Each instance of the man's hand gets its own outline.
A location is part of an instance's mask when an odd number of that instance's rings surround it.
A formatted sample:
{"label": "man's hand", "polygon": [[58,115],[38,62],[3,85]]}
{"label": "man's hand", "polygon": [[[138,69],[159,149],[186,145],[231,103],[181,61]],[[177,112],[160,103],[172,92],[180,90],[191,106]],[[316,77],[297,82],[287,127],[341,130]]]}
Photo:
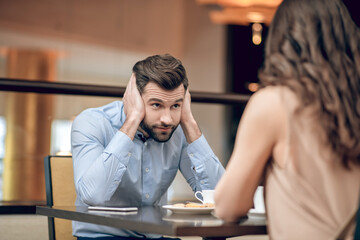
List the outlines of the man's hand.
{"label": "man's hand", "polygon": [[191,109],[191,97],[189,91],[189,89],[187,89],[185,95],[183,103],[181,116],[180,123],[186,137],[188,143],[191,143],[200,137],[202,133],[201,132],[193,116]]}
{"label": "man's hand", "polygon": [[126,119],[124,125],[119,129],[126,134],[132,139],[133,139],[137,129],[140,123],[143,119],[145,115],[145,109],[143,100],[136,86],[136,78],[134,73],[133,73],[128,84],[122,100],[124,105],[124,111],[126,115]]}
{"label": "man's hand", "polygon": [[192,120],[193,118],[192,112],[191,109],[191,96],[188,89],[187,89],[185,93],[184,99],[182,107],[181,117],[180,121],[181,123],[185,123]]}

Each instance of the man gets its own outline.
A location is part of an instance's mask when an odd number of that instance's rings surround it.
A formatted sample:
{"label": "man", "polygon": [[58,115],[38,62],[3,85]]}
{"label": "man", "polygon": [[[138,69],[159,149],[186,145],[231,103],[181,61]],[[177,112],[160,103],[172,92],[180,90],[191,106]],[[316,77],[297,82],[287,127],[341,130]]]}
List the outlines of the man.
{"label": "man", "polygon": [[[214,154],[200,130],[192,114],[190,106],[191,100],[188,88],[188,82],[185,69],[180,61],[169,54],[152,56],[136,63],[122,101],[116,101],[102,107],[85,110],[74,121],[72,129],[72,151],[74,162],[74,175],[77,194],[76,205],[129,206],[152,205],[164,205],[167,201],[167,190],[179,169],[193,190],[213,189],[224,172],[224,168]],[[77,222],[73,222],[73,234],[78,237],[99,237],[114,236],[148,238],[160,237],[152,234],[145,234],[97,225]]]}

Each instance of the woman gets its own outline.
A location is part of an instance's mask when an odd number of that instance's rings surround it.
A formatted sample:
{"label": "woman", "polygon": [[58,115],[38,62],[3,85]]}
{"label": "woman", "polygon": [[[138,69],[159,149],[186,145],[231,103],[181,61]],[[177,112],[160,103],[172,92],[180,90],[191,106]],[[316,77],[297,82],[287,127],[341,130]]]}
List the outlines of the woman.
{"label": "woman", "polygon": [[[264,66],[259,75],[262,87],[249,101],[239,125],[233,153],[227,167],[227,171],[217,186],[215,196],[217,216],[227,221],[235,221],[241,216],[245,216],[253,204],[253,195],[258,185],[264,180],[265,190],[265,199],[269,236],[274,239],[333,239],[342,230],[356,210],[359,204],[360,182],[360,33],[341,0],[284,0],[279,7],[270,26],[266,45]],[[351,227],[345,234],[353,234]]]}

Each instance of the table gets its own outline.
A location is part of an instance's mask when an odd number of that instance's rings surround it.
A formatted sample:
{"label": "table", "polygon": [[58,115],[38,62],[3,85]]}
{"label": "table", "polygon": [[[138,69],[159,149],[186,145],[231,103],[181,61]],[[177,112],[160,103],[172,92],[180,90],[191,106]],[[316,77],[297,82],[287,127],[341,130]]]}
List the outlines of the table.
{"label": "table", "polygon": [[140,207],[136,214],[123,215],[115,213],[107,213],[92,211],[88,211],[87,207],[83,206],[58,206],[54,207],[42,206],[36,206],[36,212],[37,214],[46,216],[98,224],[141,232],[158,234],[170,236],[199,236],[205,239],[224,239],[227,237],[231,237],[245,235],[266,234],[266,219],[261,217],[259,218],[245,217],[237,223],[226,223],[210,214],[203,215],[201,214],[174,214],[170,211],[157,206],[148,206]]}
{"label": "table", "polygon": [[41,205],[45,206],[46,205],[46,201],[33,201],[29,200],[31,201],[0,201],[0,215],[3,214],[35,214],[36,212],[36,206]]}

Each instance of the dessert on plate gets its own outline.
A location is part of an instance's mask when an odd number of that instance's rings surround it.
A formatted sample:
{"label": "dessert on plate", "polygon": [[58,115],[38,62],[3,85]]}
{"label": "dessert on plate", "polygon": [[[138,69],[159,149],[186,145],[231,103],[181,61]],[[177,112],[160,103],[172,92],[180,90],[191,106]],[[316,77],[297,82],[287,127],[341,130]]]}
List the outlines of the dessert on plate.
{"label": "dessert on plate", "polygon": [[207,203],[201,204],[203,203],[190,202],[186,202],[188,203],[179,203],[173,204],[174,207],[187,208],[212,208],[216,206],[212,203]]}

